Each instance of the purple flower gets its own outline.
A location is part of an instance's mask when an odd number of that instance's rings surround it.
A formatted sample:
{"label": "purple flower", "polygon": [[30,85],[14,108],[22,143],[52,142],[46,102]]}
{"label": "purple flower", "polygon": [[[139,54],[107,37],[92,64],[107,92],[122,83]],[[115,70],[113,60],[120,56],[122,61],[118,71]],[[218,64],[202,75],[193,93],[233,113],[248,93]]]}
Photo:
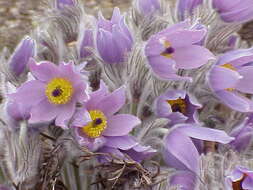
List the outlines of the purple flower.
{"label": "purple flower", "polygon": [[101,57],[104,61],[104,62],[109,64],[118,63],[122,62],[126,53],[131,50],[133,42],[132,36],[125,22],[125,17],[120,14],[120,10],[118,8],[114,8],[113,14],[111,19],[110,21],[106,20],[100,13],[99,16],[97,26],[98,27],[97,31],[97,35],[96,41],[97,49]]}
{"label": "purple flower", "polygon": [[159,9],[161,9],[159,0],[137,0],[137,5],[139,12],[145,16],[148,16],[154,14],[154,12],[159,11],[161,10]]}
{"label": "purple flower", "polygon": [[237,166],[232,172],[230,175],[226,177],[225,182],[227,190],[239,190],[243,189],[248,190],[253,189],[253,171],[243,167],[239,166]]}
{"label": "purple flower", "polygon": [[230,136],[234,137],[235,139],[229,143],[234,149],[240,152],[243,151],[247,150],[247,149],[251,144],[253,135],[253,131],[252,114],[251,116],[246,118],[242,123],[237,126],[231,131]]}
{"label": "purple flower", "polygon": [[203,3],[203,0],[179,0],[177,6],[178,12],[177,10],[179,19],[183,21],[184,19],[185,21],[185,16],[188,14],[192,14],[194,9],[199,5]]}
{"label": "purple flower", "polygon": [[37,80],[32,80],[25,83],[20,87],[18,88],[17,92],[9,95],[10,99],[15,102],[20,102],[20,110],[29,110],[30,114],[29,122],[34,123],[49,121],[55,119],[55,124],[63,128],[67,128],[67,124],[72,116],[75,110],[77,102],[83,102],[89,98],[85,91],[86,87],[86,84],[81,77],[80,73],[74,67],[73,63],[67,63],[69,64],[62,63],[58,66],[50,62],[45,61],[38,64],[32,59],[28,65],[30,70],[32,74]]}
{"label": "purple flower", "polygon": [[172,186],[178,186],[180,190],[195,190],[196,185],[197,177],[194,173],[187,171],[177,171],[169,180],[169,184]]}
{"label": "purple flower", "polygon": [[234,1],[228,0],[213,0],[213,6],[219,13],[222,20],[226,22],[245,22],[250,20],[253,19],[253,0],[232,0]]}
{"label": "purple flower", "polygon": [[128,135],[131,130],[142,122],[138,118],[132,115],[126,114],[114,114],[119,111],[125,103],[125,91],[124,86],[118,89],[111,93],[109,93],[107,88],[103,82],[100,83],[100,89],[90,94],[90,98],[84,105],[84,107],[80,108],[75,114],[71,125],[75,128],[77,140],[81,146],[85,146],[92,151],[96,151],[101,148],[105,146],[109,148],[118,148],[122,150],[127,150],[137,145],[137,143]]}
{"label": "purple flower", "polygon": [[253,87],[250,81],[253,81],[253,67],[251,64],[253,60],[253,48],[248,49],[243,49],[230,51],[220,56],[217,62],[210,71],[208,77],[209,85],[216,95],[221,101],[232,109],[242,112],[249,112],[253,111],[253,102],[248,98],[241,93],[253,94]]}
{"label": "purple flower", "polygon": [[155,101],[155,107],[156,113],[158,117],[168,118],[170,121],[170,125],[173,125],[178,123],[191,122],[193,123],[197,121],[196,119],[197,109],[201,109],[201,106],[194,97],[190,96],[186,91],[182,90],[167,90],[164,94],[160,95]]}
{"label": "purple flower", "polygon": [[146,45],[145,50],[145,55],[147,56],[148,62],[153,72],[159,77],[163,79],[179,80],[180,79],[189,79],[189,77],[181,77],[176,74],[178,69],[185,69],[187,70],[197,68],[207,63],[211,59],[213,58],[213,54],[207,49],[199,45],[195,45],[198,43],[205,37],[206,33],[206,29],[196,24],[197,28],[190,25],[189,21],[185,21],[174,25],[170,27],[165,29],[158,33],[150,37]]}
{"label": "purple flower", "polygon": [[83,31],[83,34],[80,39],[79,49],[79,53],[81,58],[84,58],[91,55],[91,52],[85,48],[94,47],[93,32],[91,29],[88,29]]}
{"label": "purple flower", "polygon": [[35,56],[35,41],[31,38],[27,36],[26,37],[22,39],[22,40],[16,48],[14,52],[8,61],[9,69],[12,74],[17,77],[18,77],[26,71],[26,66],[28,63],[30,58]]}
{"label": "purple flower", "polygon": [[56,7],[61,10],[62,8],[63,10],[65,6],[74,6],[75,4],[75,0],[56,0]]}
{"label": "purple flower", "polygon": [[198,151],[192,139],[198,139],[208,141],[217,142],[225,144],[230,142],[235,139],[227,135],[224,131],[213,129],[202,127],[197,126],[199,125],[183,124],[179,124],[174,127],[171,130],[168,134],[164,139],[164,148],[163,155],[165,160],[167,164],[177,169],[182,170],[188,170],[193,172],[197,174],[199,173],[199,162],[200,156]]}

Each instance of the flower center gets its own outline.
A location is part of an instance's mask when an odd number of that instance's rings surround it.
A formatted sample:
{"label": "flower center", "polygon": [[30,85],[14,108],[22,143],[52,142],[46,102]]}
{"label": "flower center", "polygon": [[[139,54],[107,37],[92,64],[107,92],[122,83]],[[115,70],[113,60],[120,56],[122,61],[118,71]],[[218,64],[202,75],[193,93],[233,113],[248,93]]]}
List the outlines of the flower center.
{"label": "flower center", "polygon": [[247,175],[245,173],[242,178],[240,180],[233,182],[232,183],[233,190],[244,190],[242,187],[242,183]]}
{"label": "flower center", "polygon": [[185,99],[177,98],[179,99],[173,100],[167,100],[168,104],[170,104],[172,111],[173,112],[179,112],[183,114],[186,114],[186,111],[187,107]]}
{"label": "flower center", "polygon": [[[231,70],[236,71],[236,68],[232,65],[228,63],[221,65],[223,67]],[[224,90],[230,91],[234,91],[236,89],[232,88],[228,88]]]}
{"label": "flower center", "polygon": [[45,93],[50,103],[51,102],[53,104],[57,104],[57,105],[61,104],[65,104],[69,102],[73,94],[73,87],[71,83],[67,80],[63,78],[54,78],[47,84]]}
{"label": "flower center", "polygon": [[161,53],[161,55],[167,58],[170,58],[171,59],[173,54],[175,51],[175,50],[172,46],[171,48],[171,44],[167,41],[164,41],[163,44],[164,45],[166,49]]}
{"label": "flower center", "polygon": [[96,138],[100,136],[101,136],[102,132],[106,129],[107,125],[107,119],[105,115],[101,111],[97,110],[93,110],[89,111],[90,116],[92,120],[91,122],[90,122],[86,125],[82,127],[82,132],[84,132],[88,137],[92,138]]}

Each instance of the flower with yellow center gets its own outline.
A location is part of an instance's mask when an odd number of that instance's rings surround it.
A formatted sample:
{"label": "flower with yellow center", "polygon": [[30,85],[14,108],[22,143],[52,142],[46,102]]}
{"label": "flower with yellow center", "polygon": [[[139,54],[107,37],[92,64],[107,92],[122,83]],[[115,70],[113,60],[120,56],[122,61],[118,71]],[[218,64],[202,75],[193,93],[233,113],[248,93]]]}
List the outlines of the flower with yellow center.
{"label": "flower with yellow center", "polygon": [[97,110],[90,110],[89,113],[92,121],[90,122],[86,125],[82,127],[82,132],[86,134],[88,137],[92,138],[96,138],[101,136],[102,132],[106,129],[107,125],[107,119],[105,115],[101,111]]}
{"label": "flower with yellow center", "polygon": [[173,112],[179,112],[183,114],[186,114],[187,104],[186,106],[186,101],[183,99],[179,98],[175,100],[167,100],[168,104],[170,104],[172,111]]}
{"label": "flower with yellow center", "polygon": [[50,80],[46,86],[46,90],[45,92],[48,99],[50,103],[59,105],[68,103],[71,99],[73,94],[73,87],[71,83],[71,82],[66,79],[62,78],[53,78],[51,81]]}
{"label": "flower with yellow center", "polygon": [[170,42],[163,40],[162,41],[162,42],[165,48],[167,48],[160,54],[163,56],[167,58],[171,59],[175,50],[174,49],[173,47],[172,49]]}

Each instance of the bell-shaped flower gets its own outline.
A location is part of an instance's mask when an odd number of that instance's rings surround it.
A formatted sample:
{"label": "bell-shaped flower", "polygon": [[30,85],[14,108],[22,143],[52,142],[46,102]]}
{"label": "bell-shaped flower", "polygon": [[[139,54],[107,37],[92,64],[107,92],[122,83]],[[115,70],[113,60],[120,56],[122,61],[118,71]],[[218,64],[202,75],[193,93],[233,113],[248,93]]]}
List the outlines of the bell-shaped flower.
{"label": "bell-shaped flower", "polygon": [[154,14],[156,12],[160,11],[161,7],[159,0],[137,0],[137,6],[138,10],[142,15],[146,16],[150,16]]}
{"label": "bell-shaped flower", "polygon": [[81,146],[85,146],[92,151],[96,151],[101,148],[106,146],[108,148],[117,148],[123,150],[127,150],[137,145],[137,143],[129,135],[133,128],[140,124],[141,122],[138,118],[132,115],[126,114],[116,114],[122,107],[125,103],[126,98],[125,95],[125,88],[123,87],[120,88],[111,93],[110,94],[107,88],[103,82],[100,83],[100,89],[90,94],[90,98],[84,105],[84,107],[80,108],[75,114],[71,126],[75,128],[76,136],[77,140]]}
{"label": "bell-shaped flower", "polygon": [[8,64],[9,70],[13,76],[18,77],[25,73],[29,59],[35,56],[36,47],[35,45],[35,41],[31,38],[27,36],[22,39],[22,40],[16,48],[14,52],[10,58],[9,57]]}
{"label": "bell-shaped flower", "polygon": [[78,46],[79,50],[79,54],[80,58],[84,58],[91,55],[91,52],[86,48],[89,48],[94,47],[93,30],[89,29],[85,29],[87,30],[84,30],[82,35],[80,37]]}
{"label": "bell-shaped flower", "polygon": [[167,164],[179,170],[187,170],[199,174],[199,167],[200,155],[192,139],[196,139],[215,142],[226,144],[235,139],[227,135],[224,131],[213,129],[197,126],[199,125],[187,124],[178,124],[170,130],[168,134],[164,137],[164,146],[163,157]]}
{"label": "bell-shaped flower", "polygon": [[253,170],[251,170],[241,166],[237,166],[232,172],[229,176],[226,177],[225,181],[226,189],[229,190],[249,190],[253,189]]}
{"label": "bell-shaped flower", "polygon": [[145,54],[147,58],[148,63],[155,75],[163,79],[178,80],[182,79],[186,79],[190,80],[190,77],[182,77],[176,74],[178,69],[183,69],[188,70],[198,68],[206,64],[209,60],[214,58],[213,54],[207,49],[197,44],[201,42],[206,35],[206,27],[199,27],[199,23],[192,27],[188,20],[174,25],[167,28],[158,33],[151,36],[147,43],[145,47]]}
{"label": "bell-shaped flower", "polygon": [[168,118],[170,121],[169,125],[173,125],[175,124],[187,122],[188,123],[193,123],[197,122],[196,116],[197,114],[197,109],[201,109],[201,104],[199,104],[195,98],[187,93],[186,91],[182,90],[167,90],[165,93],[156,98],[155,102],[155,106],[156,116],[164,118]]}
{"label": "bell-shaped flower", "polygon": [[18,88],[16,93],[10,94],[9,97],[12,101],[20,103],[20,110],[28,110],[30,114],[29,122],[32,123],[47,122],[55,119],[55,124],[63,128],[67,128],[68,123],[74,113],[78,102],[82,103],[88,99],[88,95],[86,92],[87,85],[81,76],[80,72],[74,67],[73,63],[62,63],[58,66],[50,62],[43,62],[37,63],[33,60],[31,60],[28,65],[31,72],[35,79],[36,80],[31,80],[25,83]]}
{"label": "bell-shaped flower", "polygon": [[234,1],[228,0],[213,0],[213,6],[219,13],[222,20],[226,22],[246,22],[253,19],[253,0],[232,0]]}
{"label": "bell-shaped flower", "polygon": [[244,119],[244,121],[234,128],[229,135],[235,138],[234,140],[229,143],[232,147],[234,149],[238,151],[238,152],[242,152],[247,150],[250,146],[252,142],[253,136],[253,126],[252,115]]}
{"label": "bell-shaped flower", "polygon": [[124,58],[127,52],[131,50],[133,42],[132,36],[125,22],[125,18],[124,16],[120,14],[120,10],[118,8],[114,8],[113,14],[111,20],[106,20],[100,12],[99,17],[97,23],[96,46],[97,46],[98,53],[105,63],[110,64],[120,63],[124,61]]}
{"label": "bell-shaped flower", "polygon": [[184,19],[185,21],[185,16],[193,13],[193,10],[199,5],[203,3],[203,0],[180,0],[178,1],[177,2],[177,10],[179,11],[177,11],[179,19],[183,21]]}
{"label": "bell-shaped flower", "polygon": [[210,71],[208,76],[209,86],[213,91],[220,101],[232,109],[242,112],[249,112],[253,111],[253,101],[248,98],[245,94],[253,94],[253,86],[250,84],[253,79],[253,67],[251,63],[253,62],[253,48],[248,49],[242,49],[230,51],[220,56],[217,62]]}

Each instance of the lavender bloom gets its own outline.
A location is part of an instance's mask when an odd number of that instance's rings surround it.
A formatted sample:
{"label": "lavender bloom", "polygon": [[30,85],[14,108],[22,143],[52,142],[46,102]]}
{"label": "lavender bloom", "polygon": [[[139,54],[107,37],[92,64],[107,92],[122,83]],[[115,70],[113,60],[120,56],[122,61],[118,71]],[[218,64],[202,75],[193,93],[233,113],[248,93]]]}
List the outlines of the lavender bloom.
{"label": "lavender bloom", "polygon": [[83,37],[82,35],[81,40],[79,46],[79,53],[81,58],[84,58],[91,55],[91,52],[85,48],[90,47],[94,47],[93,32],[91,29],[88,29],[83,32]]}
{"label": "lavender bloom", "polygon": [[145,16],[149,16],[153,14],[161,9],[159,0],[137,0],[137,6],[140,13]]}
{"label": "lavender bloom", "polygon": [[216,95],[221,101],[232,109],[242,112],[249,112],[253,111],[253,102],[248,98],[241,93],[253,94],[253,89],[251,83],[253,75],[253,68],[250,64],[253,60],[253,48],[248,49],[243,49],[230,51],[220,56],[217,62],[211,70],[208,77],[209,85]]}
{"label": "lavender bloom", "polygon": [[179,11],[177,11],[179,19],[183,21],[184,19],[185,21],[185,15],[190,14],[192,14],[193,10],[199,5],[203,3],[203,0],[179,0],[177,6],[177,10]]}
{"label": "lavender bloom", "polygon": [[232,171],[231,175],[227,176],[225,182],[227,190],[241,190],[243,189],[248,190],[253,189],[253,171],[243,167],[239,166],[237,166],[233,172]]}
{"label": "lavender bloom", "polygon": [[253,19],[253,0],[232,0],[234,1],[226,0],[213,0],[213,6],[219,13],[222,20],[226,22],[245,22],[250,20]]}
{"label": "lavender bloom", "polygon": [[233,148],[239,152],[245,151],[251,145],[253,134],[253,130],[252,115],[249,117],[248,117],[240,124],[231,131],[230,136],[234,137],[235,139],[229,143],[232,147]]}
{"label": "lavender bloom", "polygon": [[197,174],[199,173],[199,160],[200,156],[198,151],[194,143],[191,138],[221,143],[226,144],[235,139],[227,135],[224,131],[207,128],[203,127],[199,127],[198,125],[184,124],[179,124],[174,127],[171,130],[168,134],[164,139],[164,150],[163,152],[164,158],[167,164],[177,169],[182,170],[188,170],[193,172]]}
{"label": "lavender bloom", "polygon": [[183,190],[195,190],[197,179],[196,181],[197,176],[193,173],[188,171],[178,171],[170,178],[169,183],[172,187],[173,186],[181,187],[178,189]]}
{"label": "lavender bloom", "polygon": [[156,113],[158,117],[168,118],[170,121],[170,125],[173,125],[178,123],[189,122],[193,123],[197,121],[196,116],[197,112],[198,111],[196,110],[201,108],[201,106],[194,97],[190,96],[186,91],[182,90],[167,90],[164,94],[160,95],[155,101],[155,105]]}
{"label": "lavender bloom", "polygon": [[206,34],[206,29],[203,27],[197,28],[191,27],[189,21],[185,21],[174,25],[170,27],[165,29],[158,33],[150,37],[146,45],[145,50],[145,54],[147,57],[149,65],[154,73],[159,77],[163,79],[179,80],[180,79],[189,79],[189,77],[181,77],[176,74],[178,69],[185,69],[187,70],[197,68],[207,63],[207,61],[213,58],[213,54],[207,49],[203,47],[196,44],[204,38]]}
{"label": "lavender bloom", "polygon": [[26,66],[28,63],[30,58],[35,56],[35,41],[31,38],[27,36],[24,38],[23,38],[8,61],[9,69],[14,76],[18,77],[25,72],[26,68]]}
{"label": "lavender bloom", "polygon": [[97,35],[96,41],[97,49],[101,57],[104,61],[106,63],[110,64],[117,63],[121,63],[124,59],[125,54],[129,51],[131,50],[133,42],[132,36],[125,22],[125,17],[120,14],[120,10],[118,8],[114,8],[113,14],[111,19],[110,21],[106,20],[100,13],[99,16],[97,26]]}
{"label": "lavender bloom", "polygon": [[78,141],[80,145],[85,146],[92,151],[96,151],[101,148],[105,146],[109,149],[113,149],[117,148],[123,150],[127,150],[132,148],[138,144],[128,135],[131,130],[142,122],[138,118],[132,115],[126,114],[114,114],[118,112],[125,103],[125,89],[122,87],[118,89],[111,93],[109,93],[107,88],[103,82],[100,83],[100,89],[90,94],[90,99],[85,103],[84,107],[79,109],[76,113],[73,118],[72,126],[75,128],[77,141]]}
{"label": "lavender bloom", "polygon": [[61,10],[62,8],[63,10],[65,6],[74,6],[75,4],[75,0],[56,0],[56,7]]}
{"label": "lavender bloom", "polygon": [[55,119],[55,124],[63,128],[67,128],[67,124],[74,112],[76,107],[76,102],[82,102],[88,99],[88,96],[85,91],[86,87],[86,83],[82,79],[80,74],[74,67],[73,63],[67,63],[69,64],[61,63],[58,67],[52,63],[44,61],[38,64],[32,59],[28,65],[32,74],[37,80],[32,80],[25,83],[19,88],[18,88],[17,92],[9,95],[10,99],[15,102],[20,102],[21,110],[28,109],[30,113],[30,117],[29,122],[34,123],[48,121]]}

